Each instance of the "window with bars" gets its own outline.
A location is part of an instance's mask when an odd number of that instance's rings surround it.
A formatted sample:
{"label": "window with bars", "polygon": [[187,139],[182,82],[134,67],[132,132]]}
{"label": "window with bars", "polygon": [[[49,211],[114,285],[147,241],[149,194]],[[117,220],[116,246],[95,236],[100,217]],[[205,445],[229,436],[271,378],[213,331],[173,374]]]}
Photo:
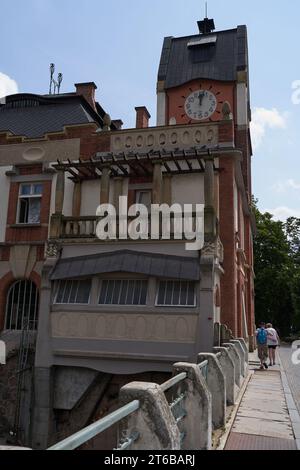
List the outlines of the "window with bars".
{"label": "window with bars", "polygon": [[33,184],[21,184],[20,187],[19,194],[18,213],[17,222],[20,224],[40,224],[41,203],[43,190],[43,185],[39,183],[35,183]]}
{"label": "window with bars", "polygon": [[148,284],[148,280],[103,280],[102,282],[100,295],[99,298],[99,304],[106,305],[146,305]]}
{"label": "window with bars", "polygon": [[91,279],[85,280],[62,280],[58,282],[55,299],[55,304],[88,304],[90,299],[91,283]]}
{"label": "window with bars", "polygon": [[35,284],[29,280],[21,280],[15,282],[10,288],[7,295],[5,322],[5,330],[36,330],[38,321],[39,292]]}
{"label": "window with bars", "polygon": [[160,281],[158,288],[156,304],[158,306],[166,306],[189,307],[195,307],[196,305],[195,283],[187,281],[176,281],[171,280],[167,281]]}

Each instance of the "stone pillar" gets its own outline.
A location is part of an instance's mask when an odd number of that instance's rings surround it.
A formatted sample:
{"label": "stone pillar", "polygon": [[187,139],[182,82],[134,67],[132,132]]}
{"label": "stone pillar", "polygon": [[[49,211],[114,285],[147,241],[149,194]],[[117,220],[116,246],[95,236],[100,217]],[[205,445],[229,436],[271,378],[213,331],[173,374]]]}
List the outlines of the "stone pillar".
{"label": "stone pillar", "polygon": [[194,360],[196,362],[198,354],[202,351],[212,352],[214,345],[214,297],[215,275],[214,255],[207,255],[202,253],[200,261],[201,276],[199,292],[199,304],[201,308],[198,318],[196,345],[196,356]]}
{"label": "stone pillar", "polygon": [[240,358],[241,364],[241,375],[246,378],[247,372],[246,359],[244,350],[239,340],[231,340],[230,343],[231,343],[235,346]]}
{"label": "stone pillar", "polygon": [[186,436],[182,444],[181,450],[212,450],[212,399],[211,394],[203,377],[198,365],[187,363],[178,363],[173,365],[173,371],[174,375],[184,372],[188,374],[185,382],[187,394],[184,403],[184,407],[187,413],[186,417],[180,424],[181,432],[184,432]]}
{"label": "stone pillar", "polygon": [[163,181],[162,174],[162,166],[160,162],[156,162],[154,163],[153,176],[153,182],[152,199],[152,203],[155,204],[161,204],[162,200]]}
{"label": "stone pillar", "polygon": [[39,325],[37,335],[34,376],[34,390],[32,420],[31,418],[32,427],[31,431],[32,441],[31,446],[35,449],[45,449],[51,444],[50,440],[53,435],[53,425],[54,421],[53,412],[53,376],[51,367],[53,363],[51,340],[51,320],[50,316],[51,294],[51,282],[49,278],[51,272],[57,260],[56,255],[52,258],[48,258],[44,264],[42,275],[40,294],[39,319]]}
{"label": "stone pillar", "polygon": [[80,181],[74,183],[73,193],[72,212],[72,216],[75,217],[80,217],[81,207],[81,191],[82,185]]}
{"label": "stone pillar", "polygon": [[119,197],[122,196],[123,196],[123,178],[121,177],[117,177],[115,178],[114,179],[114,205],[116,209],[116,212],[119,213]]}
{"label": "stone pillar", "polygon": [[140,406],[138,410],[124,419],[120,425],[120,435],[125,435],[128,437],[134,432],[139,432],[140,437],[130,447],[130,451],[143,450],[180,450],[180,434],[174,417],[164,394],[159,385],[153,383],[137,382],[133,382],[121,388],[120,393],[120,402],[122,406],[135,400],[139,400]]}
{"label": "stone pillar", "polygon": [[214,207],[214,159],[212,155],[211,155],[204,157],[205,163],[204,185],[205,199],[205,206],[208,207]]}
{"label": "stone pillar", "polygon": [[215,202],[215,194],[214,183],[215,179],[214,172],[214,157],[210,155],[204,158],[205,162],[204,186],[205,200],[204,223],[205,241],[210,241],[215,239],[217,235],[217,224],[215,208],[214,206]]}
{"label": "stone pillar", "polygon": [[169,205],[170,207],[172,204],[172,175],[171,175],[168,174],[163,177],[163,195],[162,202]]}
{"label": "stone pillar", "polygon": [[234,363],[235,367],[235,382],[238,387],[242,386],[241,385],[241,361],[235,345],[231,343],[225,343],[221,346],[227,348],[230,356]]}
{"label": "stone pillar", "polygon": [[244,338],[237,338],[238,342],[239,340],[244,350],[245,354],[245,361],[248,365],[249,361],[249,350],[246,342]]}
{"label": "stone pillar", "polygon": [[215,347],[219,347],[220,345],[220,323],[217,323],[217,321],[214,325],[214,345]]}
{"label": "stone pillar", "polygon": [[55,201],[55,213],[58,214],[62,214],[64,201],[65,183],[65,174],[63,170],[59,170],[57,174],[56,184]]}
{"label": "stone pillar", "polygon": [[53,435],[54,427],[53,404],[52,400],[53,390],[53,376],[51,368],[45,368],[35,367],[34,372],[34,403],[32,425],[32,441],[31,445],[33,449],[40,450],[44,450],[53,443],[50,440]]}
{"label": "stone pillar", "polygon": [[100,204],[108,204],[109,202],[110,179],[110,167],[108,166],[102,168],[101,184],[100,197]]}
{"label": "stone pillar", "polygon": [[226,424],[226,380],[220,364],[214,353],[210,354],[202,353],[198,355],[198,363],[208,360],[207,384],[212,396],[212,420],[214,428],[215,429],[223,428]]}
{"label": "stone pillar", "polygon": [[235,404],[236,395],[235,374],[235,366],[234,362],[231,358],[228,349],[224,347],[215,347],[212,351],[216,354],[220,353],[220,357],[219,355],[218,359],[224,375],[226,379],[226,394],[227,406],[231,406]]}

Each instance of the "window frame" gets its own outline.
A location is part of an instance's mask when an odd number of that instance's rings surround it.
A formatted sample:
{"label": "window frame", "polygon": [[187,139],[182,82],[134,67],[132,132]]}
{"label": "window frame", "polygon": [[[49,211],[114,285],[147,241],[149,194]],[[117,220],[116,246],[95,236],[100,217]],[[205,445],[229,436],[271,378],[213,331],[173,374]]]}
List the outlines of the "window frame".
{"label": "window frame", "polygon": [[[197,297],[196,286],[196,282],[192,281],[188,281],[172,279],[161,279],[157,281],[156,291],[155,302],[155,307],[170,308],[185,308],[183,309],[190,308],[196,308],[197,306],[197,302],[198,298]],[[193,284],[194,286],[194,303],[193,305],[173,304],[162,304],[158,303],[159,292],[160,284],[161,282],[168,283],[166,282],[170,282],[174,283],[177,282],[181,283],[184,282],[188,284]],[[174,292],[174,287],[172,290],[172,299]]]}
{"label": "window frame", "polygon": [[[149,279],[142,278],[121,278],[123,277],[115,278],[111,278],[102,278],[100,281],[98,293],[97,298],[97,306],[102,308],[113,307],[120,307],[124,308],[133,307],[139,308],[140,307],[145,307],[148,305],[149,287]],[[100,303],[100,299],[104,282],[112,283],[113,282],[117,282],[121,282],[120,293],[119,291],[118,299],[119,301],[122,293],[122,283],[127,282],[138,282],[142,283],[142,282],[146,283],[146,294],[145,303],[141,304],[129,303]],[[126,299],[128,292],[128,288],[127,286]],[[141,297],[142,292],[141,290],[140,297]],[[112,296],[113,298],[113,291]],[[106,295],[107,298],[107,292]],[[134,293],[133,296],[134,299]]]}
{"label": "window frame", "polygon": [[[58,280],[55,287],[55,292],[53,301],[53,305],[68,306],[68,305],[79,306],[84,306],[91,305],[92,287],[92,280],[91,278],[87,278],[85,279],[66,279]],[[69,298],[70,298],[72,287],[73,282],[79,282],[90,281],[90,287],[88,301],[84,303],[80,302],[57,302],[57,298],[59,293],[60,283],[63,282],[68,282],[72,283],[70,289]],[[76,297],[77,297],[79,288],[77,286]],[[62,297],[63,298],[64,297],[66,286],[65,288]]]}
{"label": "window frame", "polygon": [[[17,225],[27,226],[30,225],[37,225],[37,226],[41,224],[41,220],[42,202],[44,187],[43,182],[36,181],[34,182],[26,182],[20,183],[19,188],[18,194],[17,209],[17,216],[16,221]],[[39,220],[38,222],[22,222],[20,221],[21,203],[21,199],[28,199],[26,200],[35,199],[39,199],[40,203]],[[23,195],[22,192],[22,188],[26,186],[30,186],[30,194],[27,194]],[[34,189],[32,188],[39,185],[42,187],[42,192],[37,194],[34,193]]]}

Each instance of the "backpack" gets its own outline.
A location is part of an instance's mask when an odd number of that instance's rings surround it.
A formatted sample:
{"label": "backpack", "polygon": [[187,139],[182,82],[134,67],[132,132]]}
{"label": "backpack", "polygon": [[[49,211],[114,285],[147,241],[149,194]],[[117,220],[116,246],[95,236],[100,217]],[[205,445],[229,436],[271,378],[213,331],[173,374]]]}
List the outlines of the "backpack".
{"label": "backpack", "polygon": [[257,334],[257,342],[261,345],[263,345],[267,343],[267,330],[260,328]]}

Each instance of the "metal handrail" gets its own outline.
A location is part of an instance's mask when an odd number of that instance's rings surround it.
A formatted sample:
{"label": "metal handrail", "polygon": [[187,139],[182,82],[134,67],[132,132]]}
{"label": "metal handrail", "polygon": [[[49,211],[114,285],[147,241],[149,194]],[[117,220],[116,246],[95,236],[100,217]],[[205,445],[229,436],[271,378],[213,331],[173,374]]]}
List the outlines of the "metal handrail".
{"label": "metal handrail", "polygon": [[73,450],[77,448],[94,437],[107,429],[121,420],[125,418],[139,409],[141,403],[137,400],[135,400],[92,424],[60,442],[54,445],[46,450]]}
{"label": "metal handrail", "polygon": [[[140,400],[134,400],[128,404],[81,430],[47,449],[48,450],[74,450],[94,437],[112,426],[136,411],[140,408]],[[160,385],[161,390],[165,392],[186,379],[189,375],[185,372],[182,372]],[[118,450],[123,450],[129,447],[131,443],[135,441],[139,436],[138,432],[135,435],[128,438],[118,447]],[[183,401],[185,397],[185,394],[181,394],[170,406],[171,409]],[[198,364],[200,370],[208,366],[208,360]],[[186,414],[186,413],[176,419],[177,421],[181,420]]]}
{"label": "metal handrail", "polygon": [[206,360],[198,364],[199,369],[201,370],[201,369],[206,367],[207,365],[208,367],[208,360]]}
{"label": "metal handrail", "polygon": [[161,390],[164,392],[165,392],[171,388],[187,378],[187,373],[183,372],[173,377],[172,378],[161,385],[160,386]]}

